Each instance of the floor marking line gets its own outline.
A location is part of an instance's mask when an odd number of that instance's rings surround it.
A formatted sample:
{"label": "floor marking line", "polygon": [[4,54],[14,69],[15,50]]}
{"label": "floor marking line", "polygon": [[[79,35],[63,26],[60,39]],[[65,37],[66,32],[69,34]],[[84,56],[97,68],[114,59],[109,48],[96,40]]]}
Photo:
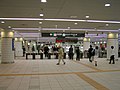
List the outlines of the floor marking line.
{"label": "floor marking line", "polygon": [[98,90],[109,90],[109,89],[99,83],[92,79],[88,77],[82,73],[76,73],[77,77],[78,76],[88,83],[94,87]]}
{"label": "floor marking line", "polygon": [[105,70],[101,71],[91,71],[77,72],[70,72],[56,73],[37,73],[31,74],[33,73],[26,74],[28,73],[25,74],[20,73],[22,74],[0,74],[0,76],[24,76],[37,75],[53,75],[66,74],[70,74],[83,73],[92,73],[105,72],[119,72],[120,70]]}
{"label": "floor marking line", "polygon": [[66,74],[75,74],[72,72],[67,72],[69,73],[65,72],[67,73],[42,73],[30,74],[0,74],[0,76],[24,76],[37,75],[53,75]]}

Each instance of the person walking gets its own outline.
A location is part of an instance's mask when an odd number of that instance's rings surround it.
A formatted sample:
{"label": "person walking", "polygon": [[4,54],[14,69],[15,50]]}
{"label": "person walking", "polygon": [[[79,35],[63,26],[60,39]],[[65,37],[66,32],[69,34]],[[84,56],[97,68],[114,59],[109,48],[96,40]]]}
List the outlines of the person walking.
{"label": "person walking", "polygon": [[22,47],[23,51],[23,58],[25,55],[26,50],[24,46]]}
{"label": "person walking", "polygon": [[78,46],[76,49],[76,60],[79,61],[80,61],[80,50]]}
{"label": "person walking", "polygon": [[63,48],[60,46],[59,45],[58,54],[58,59],[59,59],[57,64],[55,65],[59,65],[62,59],[64,65],[65,65],[65,61],[63,60],[64,54]]}
{"label": "person walking", "polygon": [[98,59],[94,60],[95,53],[95,49],[92,48],[92,45],[90,45],[90,47],[88,51],[89,53],[89,60],[90,62],[94,61],[95,62],[95,66],[97,66],[97,60]]}
{"label": "person walking", "polygon": [[32,52],[35,52],[35,48],[36,47],[32,46]]}
{"label": "person walking", "polygon": [[45,58],[47,58],[48,57],[49,49],[47,45],[45,45],[44,50]]}
{"label": "person walking", "polygon": [[69,49],[68,55],[70,60],[71,58],[73,61],[73,54],[74,56],[72,44]]}
{"label": "person walking", "polygon": [[109,63],[110,65],[112,60],[114,62],[111,64],[115,64],[115,56],[114,58],[115,55],[114,46],[111,46],[111,51],[110,62]]}
{"label": "person walking", "polygon": [[92,58],[92,53],[91,53],[93,49],[91,44],[89,50],[88,48],[89,57],[89,61],[92,62],[91,56]]}

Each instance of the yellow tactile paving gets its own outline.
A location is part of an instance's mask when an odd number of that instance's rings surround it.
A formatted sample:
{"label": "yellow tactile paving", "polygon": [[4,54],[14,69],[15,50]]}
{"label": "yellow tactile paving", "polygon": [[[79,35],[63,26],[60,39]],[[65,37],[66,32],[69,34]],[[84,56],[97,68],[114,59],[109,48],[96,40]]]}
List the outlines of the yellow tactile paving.
{"label": "yellow tactile paving", "polygon": [[78,76],[87,82],[98,90],[110,90],[107,88],[95,81],[81,73],[76,73]]}

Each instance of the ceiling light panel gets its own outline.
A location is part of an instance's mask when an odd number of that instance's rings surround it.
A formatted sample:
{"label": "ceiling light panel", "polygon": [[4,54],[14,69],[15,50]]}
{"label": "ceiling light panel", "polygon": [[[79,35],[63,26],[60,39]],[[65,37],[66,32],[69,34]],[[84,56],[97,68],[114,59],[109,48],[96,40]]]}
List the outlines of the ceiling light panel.
{"label": "ceiling light panel", "polygon": [[88,18],[91,16],[87,15],[84,17]]}
{"label": "ceiling light panel", "polygon": [[11,26],[8,26],[8,28],[11,28]]}
{"label": "ceiling light panel", "polygon": [[41,2],[45,3],[46,2],[48,1],[46,0],[41,0]]}
{"label": "ceiling light panel", "polygon": [[106,3],[105,6],[106,7],[110,7],[111,6],[110,3]]}
{"label": "ceiling light panel", "polygon": [[43,17],[45,15],[41,13],[40,12],[40,16]]}
{"label": "ceiling light panel", "polygon": [[42,22],[39,22],[39,24],[42,24]]}
{"label": "ceiling light panel", "polygon": [[6,22],[2,21],[0,22],[3,24]]}
{"label": "ceiling light panel", "polygon": [[76,25],[79,23],[74,23]]}

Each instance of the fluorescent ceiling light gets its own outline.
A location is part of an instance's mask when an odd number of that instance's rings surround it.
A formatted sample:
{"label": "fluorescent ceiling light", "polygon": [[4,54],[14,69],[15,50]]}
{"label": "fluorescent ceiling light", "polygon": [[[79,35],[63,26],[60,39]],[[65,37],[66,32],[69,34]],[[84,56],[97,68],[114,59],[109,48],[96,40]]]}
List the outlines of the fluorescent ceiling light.
{"label": "fluorescent ceiling light", "polygon": [[41,2],[47,2],[47,0],[41,0]]}
{"label": "fluorescent ceiling light", "polygon": [[96,30],[98,31],[102,32],[100,31],[107,32],[120,32],[117,30]]}
{"label": "fluorescent ceiling light", "polygon": [[120,21],[109,21],[97,20],[85,20],[88,22],[92,22],[105,23],[118,23],[119,25]]}
{"label": "fluorescent ceiling light", "polygon": [[111,21],[97,20],[87,20],[73,19],[50,19],[36,18],[0,18],[0,20],[8,20],[12,21],[10,20],[16,21],[14,20],[19,21],[17,20],[24,21],[65,21],[68,22],[66,21],[77,22],[89,22],[102,23],[113,23],[120,24],[120,21]]}
{"label": "fluorescent ceiling light", "polygon": [[107,7],[109,7],[111,5],[108,3],[104,5]]}
{"label": "fluorescent ceiling light", "polygon": [[80,22],[78,21],[82,22],[86,22],[86,20],[73,19],[45,19],[43,20],[50,21],[69,21],[73,22],[71,21],[75,22],[73,21]]}
{"label": "fluorescent ceiling light", "polygon": [[45,20],[41,18],[0,18],[0,20],[12,20],[16,21],[14,20],[26,21],[34,21]]}
{"label": "fluorescent ceiling light", "polygon": [[[69,30],[70,29],[70,30],[83,31],[97,31],[94,29],[81,29],[83,28],[77,29],[72,29],[74,28],[69,29],[71,28],[69,26],[68,29],[64,28],[42,28],[42,30]],[[40,28],[11,28],[14,30],[40,30]],[[96,30],[102,32],[100,31],[109,32],[111,31],[112,32],[119,32],[119,30],[106,30],[102,29],[104,30],[100,29],[98,29]]]}

